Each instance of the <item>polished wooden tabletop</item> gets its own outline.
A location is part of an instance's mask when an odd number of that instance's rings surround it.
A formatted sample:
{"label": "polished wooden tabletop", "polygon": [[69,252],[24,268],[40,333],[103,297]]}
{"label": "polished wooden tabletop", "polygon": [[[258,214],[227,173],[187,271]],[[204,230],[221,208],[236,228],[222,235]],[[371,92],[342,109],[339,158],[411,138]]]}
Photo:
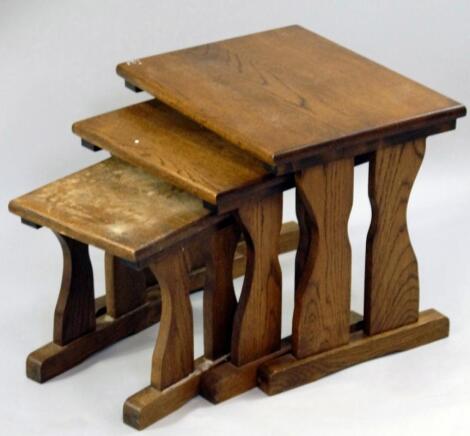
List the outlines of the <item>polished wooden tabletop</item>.
{"label": "polished wooden tabletop", "polygon": [[51,183],[11,201],[9,205],[10,211],[35,224],[47,227],[59,233],[103,249],[109,253],[133,262],[140,262],[177,242],[197,233],[220,220],[221,217],[213,216],[203,205],[201,200],[141,170],[114,158],[111,158]]}
{"label": "polished wooden tabletop", "polygon": [[448,130],[454,126],[445,123],[465,115],[465,108],[460,104],[438,93],[299,26],[291,26],[135,60],[118,65],[117,71],[126,81],[146,91],[270,165],[277,166],[330,153],[332,148],[339,149],[338,155],[364,141],[372,141],[436,125],[436,131]]}
{"label": "polished wooden tabletop", "polygon": [[155,175],[193,194],[211,204],[223,204],[227,196],[230,203],[232,196],[249,194],[250,189],[272,179],[269,169],[266,165],[227,141],[166,105],[156,100],[145,102],[126,107],[74,123],[72,130],[89,143],[109,151],[114,155]]}

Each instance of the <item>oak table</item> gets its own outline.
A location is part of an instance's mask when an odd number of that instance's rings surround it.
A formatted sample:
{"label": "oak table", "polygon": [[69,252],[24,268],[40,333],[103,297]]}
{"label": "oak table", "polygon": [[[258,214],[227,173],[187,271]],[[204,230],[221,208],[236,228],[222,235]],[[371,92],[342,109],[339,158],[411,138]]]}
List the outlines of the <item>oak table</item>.
{"label": "oak table", "polygon": [[[27,360],[27,376],[39,382],[44,382],[81,362],[93,353],[160,320],[160,329],[153,357],[151,385],[126,400],[124,411],[126,421],[140,429],[174,410],[199,393],[200,380],[204,372],[228,358],[231,336],[231,326],[236,304],[231,274],[233,258],[237,258],[235,274],[243,273],[243,244],[238,244],[238,233],[230,215],[215,215],[205,208],[201,200],[165,182],[113,157],[42,187],[11,201],[9,205],[10,211],[20,216],[24,222],[34,227],[48,227],[57,235],[63,251],[63,277],[54,317],[53,341],[31,353]],[[204,288],[204,355],[194,361],[193,351],[192,314],[189,293],[197,285]],[[88,252],[89,244],[104,249],[106,254],[106,298],[95,299],[92,268]],[[284,250],[293,246],[296,227],[287,223],[283,231]],[[191,274],[196,260],[190,255],[196,250],[202,252],[203,273]],[[149,288],[144,266],[159,284]]]}
{"label": "oak table", "polygon": [[[279,393],[359,362],[396,351],[408,349],[447,336],[449,319],[434,310],[419,312],[419,283],[417,263],[407,230],[406,210],[411,189],[424,155],[426,137],[455,128],[457,118],[466,115],[464,106],[301,27],[291,26],[119,64],[117,70],[131,90],[150,92],[154,99],[77,122],[72,127],[87,148],[111,151],[111,158],[12,201],[9,209],[31,225],[49,227],[58,234],[64,253],[64,275],[55,314],[54,340],[28,357],[28,376],[42,382],[77,364],[92,353],[161,319],[161,325],[152,363],[151,385],[126,400],[123,418],[139,430],[172,411],[199,392],[215,404],[258,385],[269,394]],[[350,311],[351,253],[347,225],[353,199],[353,165],[369,161],[369,194],[373,215],[367,240],[364,317]],[[295,266],[295,304],[291,337],[281,339],[281,272],[277,255],[298,244]],[[204,287],[204,357],[194,360],[189,291]],[[87,244],[106,250],[106,297],[95,300]],[[282,192],[295,186],[299,234],[292,223],[282,226]],[[231,276],[246,273],[239,302],[235,298]]]}
{"label": "oak table", "polygon": [[[247,388],[228,386],[234,375],[249,367],[253,375],[257,370],[261,388],[268,393],[276,393],[369,358],[419,345],[446,336],[448,332],[448,319],[434,311],[419,312],[419,284],[417,264],[407,231],[406,210],[411,189],[424,155],[426,136],[455,129],[457,118],[466,115],[465,107],[450,99],[299,26],[282,28],[118,64],[117,71],[130,89],[147,91],[159,100],[205,127],[265,164],[282,186],[286,176],[294,177],[297,195],[297,214],[300,227],[300,241],[296,259],[296,297],[291,339],[280,342],[280,275],[275,246],[281,220],[281,198],[278,192],[256,192],[237,203],[238,211],[247,238],[253,246],[254,270],[248,270],[237,314],[230,361],[205,374],[205,396],[216,403]],[[369,161],[369,195],[372,207],[372,220],[367,240],[364,321],[362,330],[351,335],[349,323],[351,256],[347,225],[353,199],[353,170],[355,161]]]}

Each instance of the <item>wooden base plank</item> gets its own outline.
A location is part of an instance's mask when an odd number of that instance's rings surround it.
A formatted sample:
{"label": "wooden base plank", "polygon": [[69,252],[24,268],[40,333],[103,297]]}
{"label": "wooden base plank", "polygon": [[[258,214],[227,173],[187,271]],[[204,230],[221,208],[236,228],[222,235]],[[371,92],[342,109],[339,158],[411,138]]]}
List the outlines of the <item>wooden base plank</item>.
{"label": "wooden base plank", "polygon": [[[290,352],[291,350],[291,337],[282,339],[280,349],[274,352],[242,366],[237,366],[230,362],[224,363],[205,373],[201,382],[200,394],[212,403],[216,404],[236,396],[253,388],[257,385],[257,371],[262,365]],[[354,312],[350,312],[350,331],[354,332],[362,328],[362,316]]]}
{"label": "wooden base plank", "polygon": [[410,349],[447,337],[449,333],[449,319],[432,308],[420,313],[417,323],[407,325],[372,336],[366,336],[362,330],[351,335],[351,341],[345,345],[301,359],[297,359],[291,354],[286,354],[261,366],[258,372],[258,385],[267,395],[272,395],[309,383],[327,375],[356,364],[392,353]]}
{"label": "wooden base plank", "polygon": [[118,318],[114,319],[107,315],[101,315],[96,320],[96,330],[84,335],[65,345],[61,346],[53,342],[47,344],[34,351],[27,357],[26,366],[27,377],[37,382],[42,383],[64,372],[80,363],[91,355],[124,338],[137,333],[154,324],[160,320],[161,304],[160,299],[155,299]]}
{"label": "wooden base plank", "polygon": [[163,390],[159,390],[150,385],[128,398],[124,404],[123,411],[123,421],[132,427],[141,430],[176,410],[194,397],[198,395],[200,387],[201,376],[211,368],[225,361],[228,357],[225,356],[214,361],[206,359],[203,356],[195,361],[195,370],[190,374],[176,383]]}

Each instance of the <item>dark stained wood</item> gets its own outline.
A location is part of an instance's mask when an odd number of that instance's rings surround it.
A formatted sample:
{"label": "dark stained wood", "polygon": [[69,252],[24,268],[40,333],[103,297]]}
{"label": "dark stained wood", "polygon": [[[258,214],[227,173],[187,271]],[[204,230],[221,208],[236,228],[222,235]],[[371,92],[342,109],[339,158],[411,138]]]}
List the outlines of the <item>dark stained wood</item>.
{"label": "dark stained wood", "polygon": [[125,81],[125,87],[131,90],[132,91],[138,93],[143,91],[139,88],[133,85],[132,83]]}
{"label": "dark stained wood", "polygon": [[135,309],[145,303],[147,287],[145,273],[131,268],[118,258],[105,252],[106,304],[107,314],[113,318],[117,318]]}
{"label": "dark stained wood", "polygon": [[282,192],[259,200],[248,202],[238,210],[238,217],[243,233],[246,246],[247,263],[245,277],[239,302],[234,321],[231,350],[231,361],[236,365],[240,366],[278,349],[280,345],[281,317],[281,294],[282,282],[281,271],[278,258],[279,246],[279,237],[282,221]]}
{"label": "dark stained wood", "polygon": [[151,383],[157,390],[162,390],[184,378],[193,371],[194,350],[193,339],[193,321],[191,304],[189,296],[189,280],[188,273],[181,248],[173,248],[158,260],[151,263],[150,268],[157,278],[161,291],[162,311],[157,342],[152,359],[152,366]]}
{"label": "dark stained wood", "polygon": [[137,333],[156,323],[160,320],[161,304],[160,299],[153,299],[144,305],[116,319],[110,317],[104,313],[96,318],[96,329],[88,334],[84,334],[68,344],[61,346],[53,342],[47,344],[34,351],[27,357],[26,368],[27,376],[32,380],[42,383],[74,367],[93,354],[120,340]]}
{"label": "dark stained wood", "polygon": [[[291,351],[291,337],[282,339],[280,348],[277,351],[263,356],[242,366],[237,366],[228,361],[212,368],[203,375],[201,382],[201,395],[211,402],[216,404],[236,396],[253,388],[257,385],[257,371],[263,364],[270,361]],[[362,328],[362,317],[355,312],[351,312],[349,330],[352,334]]]}
{"label": "dark stained wood", "polygon": [[235,146],[157,100],[151,100],[74,123],[72,130],[88,142],[107,150],[121,159],[139,167],[214,205],[223,200],[224,194],[249,193],[251,186],[272,178],[266,166],[240,150]]}
{"label": "dark stained wood", "polygon": [[[77,365],[96,352],[124,338],[147,328],[160,321],[161,305],[160,289],[155,279],[147,290],[146,300],[145,304],[115,319],[106,313],[106,297],[95,298],[96,330],[78,338],[64,346],[60,346],[52,342],[41,347],[29,355],[27,361],[27,376],[36,381],[42,383],[60,374]],[[296,248],[298,239],[298,228],[295,222],[284,223],[281,230],[280,241],[280,253],[291,251]],[[244,241],[238,243],[232,270],[234,279],[244,274],[246,263]],[[201,290],[206,282],[206,272],[205,265],[192,271],[189,277],[191,292],[196,292]],[[204,251],[195,244],[193,249]]]}
{"label": "dark stained wood", "polygon": [[125,423],[139,430],[142,430],[158,420],[166,416],[179,408],[199,393],[201,377],[208,370],[226,360],[226,356],[215,361],[209,360],[202,357],[196,360],[194,364],[195,369],[189,376],[177,383],[163,390],[159,390],[152,386],[147,387],[128,398],[125,403],[123,409],[123,419]]}
{"label": "dark stained wood", "polygon": [[[299,240],[299,225],[294,221],[290,221],[282,224],[279,240],[279,254],[280,254],[295,250],[298,248]],[[238,264],[244,270],[246,263],[246,244],[244,240],[241,240],[238,244],[235,254],[234,265],[234,278],[238,269]]]}
{"label": "dark stained wood", "polygon": [[294,355],[300,358],[344,344],[349,340],[350,287],[351,281],[351,250],[348,235],[348,221],[353,199],[353,177],[354,163],[353,159],[346,159],[312,167],[296,175],[297,195],[297,206],[300,234],[300,243],[296,258],[296,283],[292,338]]}
{"label": "dark stained wood", "polygon": [[327,153],[332,149],[354,147],[359,144],[438,124],[442,125],[466,114],[465,107],[450,99],[299,26],[291,26],[140,59],[118,65],[117,72],[127,81],[144,90],[267,163],[278,165]]}
{"label": "dark stained wood", "polygon": [[364,142],[340,144],[336,147],[326,147],[322,153],[309,158],[302,158],[302,156],[296,156],[299,160],[280,163],[276,168],[277,174],[283,174],[298,171],[312,166],[329,162],[354,157],[355,161],[355,165],[359,165],[370,158],[370,154],[382,146],[389,146],[427,137],[432,135],[449,131],[455,129],[456,125],[456,120],[452,120],[430,125],[421,128],[392,135],[379,140],[375,139]]}
{"label": "dark stained wood", "polygon": [[213,225],[222,221],[225,217],[212,215],[198,199],[150,175],[115,158],[111,158],[47,185],[10,202],[9,207],[10,211],[30,221],[49,228],[59,233],[83,242],[103,249],[110,254],[134,262],[141,262],[175,244],[197,234]]}
{"label": "dark stained wood", "polygon": [[266,362],[272,360],[289,352],[291,348],[289,339],[283,339],[280,344],[280,347],[275,351],[263,355],[258,358],[247,363],[242,366],[238,366],[229,361],[215,367],[205,373],[201,379],[200,394],[209,401],[215,404],[222,402],[241,394],[257,386],[257,372],[259,367]]}
{"label": "dark stained wood", "polygon": [[96,325],[95,320],[95,307],[93,273],[87,245],[64,236],[56,234],[62,248],[63,256],[63,273],[60,291],[54,314],[54,322],[53,337],[56,344],[63,346],[77,338],[94,330]]}
{"label": "dark stained wood", "polygon": [[258,372],[258,385],[265,393],[272,395],[312,382],[322,377],[362,362],[392,353],[411,349],[448,336],[449,330],[449,319],[432,309],[420,313],[419,319],[416,323],[393,329],[370,337],[360,331],[353,334],[348,344],[302,359],[297,359],[291,354],[286,354],[261,366]]}
{"label": "dark stained wood", "polygon": [[83,139],[81,141],[82,146],[94,152],[100,151],[101,149],[101,148]]}
{"label": "dark stained wood", "polygon": [[203,315],[204,329],[204,355],[209,359],[214,360],[230,352],[233,321],[237,304],[233,283],[232,270],[234,255],[240,235],[240,229],[235,225],[231,225],[213,232],[204,243],[206,243],[206,278],[203,301],[204,309]]}
{"label": "dark stained wood", "polygon": [[[296,249],[298,245],[299,235],[298,225],[294,222],[287,222],[282,225],[279,242],[279,254],[285,253]],[[246,266],[246,245],[244,241],[240,241],[237,246],[232,267],[233,279],[244,275]],[[204,264],[199,269],[193,270],[190,276],[192,290],[200,289],[204,288],[206,281],[206,270]],[[201,250],[195,243],[194,250]]]}
{"label": "dark stained wood", "polygon": [[369,195],[372,207],[372,218],[367,240],[365,288],[365,329],[370,334],[374,334],[417,321],[419,305],[419,282],[417,261],[409,238],[406,214],[410,193],[425,152],[425,140],[421,139],[390,147],[380,148],[371,156],[369,179]]}

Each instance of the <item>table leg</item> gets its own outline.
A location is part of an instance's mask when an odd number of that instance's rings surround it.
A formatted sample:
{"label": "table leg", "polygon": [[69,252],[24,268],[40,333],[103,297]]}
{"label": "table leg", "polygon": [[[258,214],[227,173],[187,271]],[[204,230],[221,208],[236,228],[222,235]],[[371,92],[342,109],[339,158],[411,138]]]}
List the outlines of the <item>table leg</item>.
{"label": "table leg", "polygon": [[55,310],[54,319],[54,330],[53,334],[54,342],[59,345],[66,345],[81,336],[94,330],[96,326],[95,313],[94,290],[93,273],[87,245],[63,235],[56,234],[62,247],[63,255],[63,273],[61,287]]}
{"label": "table leg", "polygon": [[75,343],[78,339],[94,332],[96,328],[95,305],[94,295],[93,274],[87,245],[60,234],[56,234],[62,248],[63,258],[63,271],[61,287],[54,314],[53,341],[33,352],[28,356],[26,364],[26,372],[28,377],[39,382],[43,382],[73,366],[76,359],[72,358],[68,360],[57,356],[58,352]]}
{"label": "table leg", "polygon": [[408,234],[406,214],[408,201],[413,184],[423,158],[425,149],[425,138],[413,141],[385,148],[380,148],[372,154],[370,162],[369,187],[369,195],[372,207],[372,220],[367,239],[365,290],[365,309],[364,316],[366,332],[371,335],[418,321],[419,291],[419,283],[417,262]]}
{"label": "table leg", "polygon": [[206,252],[205,276],[206,278],[203,297],[204,311],[204,355],[209,359],[216,359],[229,353],[232,335],[232,327],[237,304],[233,283],[233,260],[240,234],[239,227],[233,224],[215,231],[210,234],[205,242]]}
{"label": "table leg", "polygon": [[111,317],[116,319],[138,308],[146,303],[146,291],[147,293],[146,279],[144,271],[139,271],[132,268],[120,259],[105,252],[106,301],[106,313]]}
{"label": "table leg", "polygon": [[62,235],[57,234],[63,253],[63,277],[54,317],[53,341],[32,352],[27,359],[26,368],[28,377],[42,383],[58,375],[75,366],[94,353],[130,335],[134,334],[155,323],[160,319],[160,300],[145,301],[145,280],[143,272],[133,270],[120,260],[106,254],[106,265],[107,293],[106,297],[94,298],[93,274],[87,245]]}
{"label": "table leg", "polygon": [[279,349],[280,345],[281,319],[282,276],[278,258],[279,246],[279,236],[282,223],[282,192],[245,205],[239,209],[238,215],[247,247],[247,266],[240,300],[235,316],[231,352],[231,360],[235,365],[240,366]]}
{"label": "table leg", "polygon": [[279,246],[279,237],[282,220],[282,192],[247,204],[238,210],[238,218],[246,244],[246,271],[241,295],[235,315],[233,327],[230,361],[215,367],[204,375],[201,384],[201,394],[209,400],[216,403],[227,399],[256,386],[256,370],[261,364],[285,351],[281,346],[281,272],[278,258]]}
{"label": "table leg", "polygon": [[202,373],[219,362],[203,358],[194,361],[193,348],[193,324],[192,311],[189,293],[189,272],[182,248],[178,247],[170,250],[157,260],[151,262],[150,269],[155,275],[161,290],[162,308],[159,332],[152,359],[151,384],[147,387],[128,398],[124,405],[123,416],[126,423],[137,429],[142,429],[172,412],[181,406],[199,393],[200,380]]}
{"label": "table leg", "polygon": [[351,251],[348,235],[348,221],[353,199],[353,179],[354,159],[346,159],[312,167],[296,175],[297,199],[297,211],[299,220],[300,242],[296,257],[296,285],[292,340],[293,355],[300,358],[344,344],[349,340],[350,287],[351,279]]}

